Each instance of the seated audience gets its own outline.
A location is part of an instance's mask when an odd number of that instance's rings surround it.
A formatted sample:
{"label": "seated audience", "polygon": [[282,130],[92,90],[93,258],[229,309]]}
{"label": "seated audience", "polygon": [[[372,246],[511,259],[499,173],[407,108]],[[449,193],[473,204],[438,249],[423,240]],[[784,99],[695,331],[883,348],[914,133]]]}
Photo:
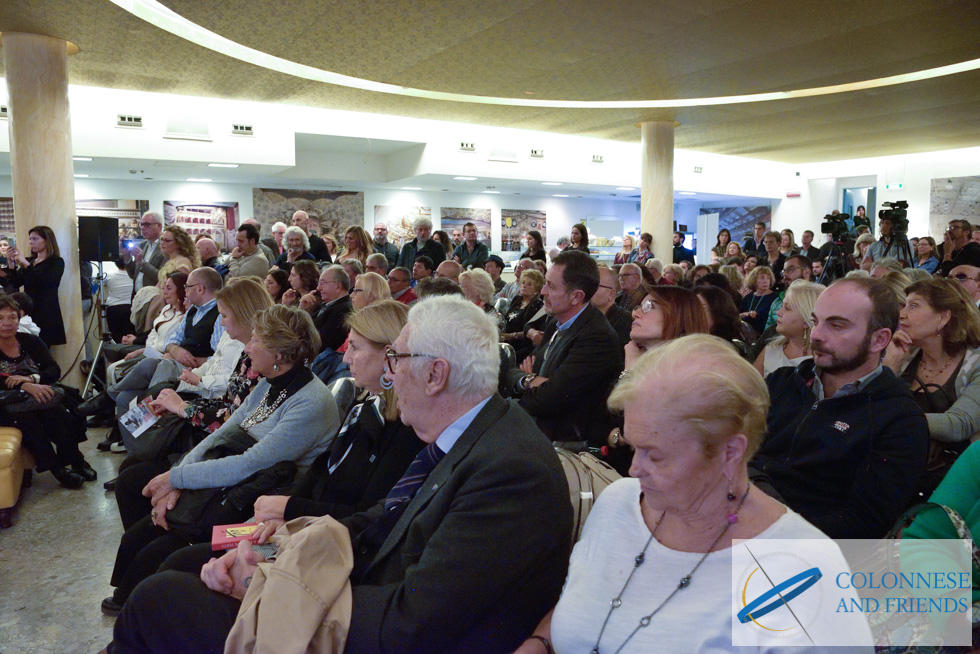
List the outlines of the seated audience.
{"label": "seated audience", "polygon": [[[718,273],[725,276],[730,283],[732,289],[737,293],[741,290],[744,284],[744,276],[739,270],[738,266],[734,264],[724,264],[719,268]],[[741,295],[739,294],[736,308],[741,301]]]}
{"label": "seated audience", "polygon": [[386,277],[388,272],[388,266],[387,259],[384,254],[378,253],[377,252],[368,256],[365,263],[365,272],[373,272],[383,277]]}
{"label": "seated audience", "polygon": [[767,266],[760,266],[751,271],[745,281],[745,286],[750,292],[742,300],[740,307],[740,318],[751,326],[757,334],[761,334],[765,331],[765,327],[771,306],[778,296],[774,290],[776,280],[772,270]]}
{"label": "seated audience", "polygon": [[165,227],[159,239],[160,250],[166,255],[167,259],[158,271],[158,278],[163,279],[171,272],[179,271],[189,274],[201,266],[200,255],[190,235],[182,228],[176,225]]}
{"label": "seated audience", "polygon": [[732,241],[732,242],[728,244],[725,254],[723,258],[729,259],[734,258],[744,258],[744,253],[740,244],[736,241]]}
{"label": "seated audience", "polygon": [[[589,236],[587,228],[583,223],[576,223],[571,229],[569,238],[568,249],[577,250],[589,255]],[[559,240],[559,248],[561,244]]]}
{"label": "seated audience", "polygon": [[345,252],[333,260],[337,263],[342,263],[348,260],[356,260],[363,266],[368,256],[374,252],[371,237],[363,227],[357,226],[351,226],[346,229],[344,236]]}
{"label": "seated audience", "polygon": [[798,247],[795,242],[795,236],[793,231],[789,229],[785,229],[780,232],[780,236],[779,253],[786,257],[789,257],[797,253]]}
{"label": "seated audience", "polygon": [[628,263],[620,267],[617,277],[620,290],[616,299],[616,304],[625,311],[630,312],[641,302],[645,294],[643,286],[643,276],[640,264]]}
{"label": "seated audience", "polygon": [[242,224],[237,230],[235,247],[231,252],[231,257],[228,263],[229,270],[228,277],[234,277],[255,276],[261,279],[267,274],[272,262],[269,262],[260,247],[260,237],[258,228],[252,224]]}
{"label": "seated audience", "polygon": [[533,259],[521,259],[514,264],[515,281],[506,283],[500,291],[496,294],[495,299],[503,298],[513,303],[514,299],[520,294],[520,282],[523,271],[536,269]]}
{"label": "seated audience", "polygon": [[813,327],[813,311],[817,300],[826,287],[802,280],[792,282],[778,311],[775,329],[778,336],[767,344],[755,361],[755,368],[765,377],[782,367],[795,367],[802,362],[811,358],[810,349],[810,333]]}
{"label": "seated audience", "polygon": [[[729,347],[711,336],[687,336],[646,353],[608,398],[610,407],[625,414],[625,438],[635,449],[629,478],[618,480],[605,489],[590,512],[581,538],[574,548],[560,600],[516,654],[549,654],[553,652],[667,652],[728,651],[732,649],[731,549],[736,539],[826,539],[801,516],[749,483],[747,464],[763,439],[769,400],[765,385],[752,368]],[[871,644],[871,634],[860,611],[854,619],[855,642]],[[689,388],[697,388],[706,400],[691,403]],[[688,384],[677,384],[677,370],[683,370]],[[704,618],[693,625],[693,612]]]}
{"label": "seated audience", "polygon": [[353,288],[359,275],[364,274],[364,269],[360,261],[353,259],[346,259],[340,264],[348,275],[351,284],[351,288]]}
{"label": "seated audience", "polygon": [[354,311],[358,311],[377,302],[391,299],[391,294],[387,282],[384,277],[372,272],[359,275],[350,293],[352,307]]}
{"label": "seated audience", "polygon": [[931,274],[920,268],[907,268],[902,269],[902,273],[910,280],[910,284],[915,282],[927,280],[933,276]]}
{"label": "seated audience", "polygon": [[890,272],[902,272],[903,266],[896,257],[881,257],[873,262],[870,269],[871,277],[878,279],[882,278]]}
{"label": "seated audience", "polygon": [[738,310],[730,295],[722,289],[714,286],[702,284],[693,290],[705,311],[709,333],[733,344],[743,356],[748,349],[742,332],[743,324],[739,318]]}
{"label": "seated audience", "polygon": [[40,337],[40,328],[33,320],[31,316],[34,310],[34,304],[30,296],[23,292],[9,293],[9,297],[18,305],[19,309],[18,313],[19,317],[18,333],[22,333]]}
{"label": "seated audience", "polygon": [[[328,264],[339,256],[340,249],[336,238],[331,233],[324,233],[322,238],[318,239],[324,243],[324,251],[329,258],[325,260],[323,259],[318,259],[318,261],[326,261]],[[313,235],[311,235],[311,248],[313,245]]]}
{"label": "seated audience", "polygon": [[628,234],[623,236],[622,249],[618,252],[616,254],[614,258],[614,265],[622,265],[628,263],[630,255],[634,249],[634,238]]}
{"label": "seated audience", "polygon": [[697,283],[697,281],[705,275],[713,272],[710,266],[701,264],[693,267],[687,276],[688,281],[693,285]]}
{"label": "seated audience", "polygon": [[930,275],[938,271],[940,263],[936,255],[936,244],[934,239],[930,235],[920,238],[915,248],[912,265],[913,268],[923,270]]}
{"label": "seated audience", "polygon": [[196,242],[196,246],[198,250],[201,261],[201,265],[213,268],[217,268],[221,263],[219,258],[220,252],[216,242],[209,238],[199,238]]}
{"label": "seated audience", "polygon": [[125,262],[119,257],[112,266],[106,266],[107,271],[102,282],[106,308],[106,322],[114,343],[120,343],[125,334],[130,334],[135,331],[130,319],[130,315],[132,304],[133,282],[125,271]]}
{"label": "seated audience", "polygon": [[398,266],[408,268],[416,262],[419,256],[428,256],[430,270],[446,259],[448,250],[441,244],[431,239],[432,227],[431,219],[421,217],[414,220],[413,227],[416,238],[403,244],[397,263]]}
{"label": "seated audience", "polygon": [[254,501],[262,493],[257,482],[245,487],[237,497],[173,530],[173,514],[184,516],[182,493],[195,501],[199,494],[187,494],[189,490],[218,489],[223,494],[247,479],[282,462],[292,462],[292,471],[304,472],[318,455],[327,449],[339,426],[336,404],[326,387],[302,363],[313,358],[320,340],[307,313],[290,307],[273,306],[257,314],[251,339],[245,351],[250,357],[253,370],[263,378],[244,402],[222,426],[195,447],[172,468],[167,459],[138,463],[123,470],[117,482],[116,498],[124,530],[112,575],[113,595],[102,601],[103,613],[117,615],[134,587],[157,569],[169,554],[184,546],[210,539],[212,525],[240,522],[248,518]]}
{"label": "seated audience", "polygon": [[452,256],[453,260],[460,265],[463,270],[478,268],[482,268],[489,258],[489,247],[478,240],[478,231],[475,223],[467,222],[463,227],[463,234],[464,240],[455,249]]}
{"label": "seated audience", "polygon": [[709,325],[705,311],[694,293],[686,288],[654,286],[647,289],[647,293],[642,302],[633,311],[633,322],[630,334],[631,340],[625,347],[625,369],[630,369],[643,353],[665,342],[685,335],[698,333],[705,334],[709,332]]}
{"label": "seated audience", "polygon": [[544,302],[539,293],[544,285],[544,277],[538,270],[527,270],[521,275],[520,288],[520,293],[514,298],[505,317],[506,321],[501,336],[501,341],[508,343],[515,349],[517,363],[521,362],[533,350],[534,345],[527,333],[529,329],[542,329],[547,319],[547,314],[544,309]]}
{"label": "seated audience", "polygon": [[309,251],[311,245],[310,238],[302,227],[294,224],[286,229],[283,238],[285,246],[284,250],[275,263],[275,266],[280,269],[289,272],[294,263],[303,260],[316,261],[317,257]]}
{"label": "seated audience", "polygon": [[401,267],[394,267],[388,274],[388,285],[392,298],[404,304],[412,304],[417,298],[412,288],[412,274],[407,268]]}
{"label": "seated audience", "polygon": [[428,256],[420,255],[415,260],[412,268],[413,284],[433,276],[434,266],[433,262]]}
{"label": "seated audience", "polygon": [[[516,648],[558,598],[566,571],[572,524],[567,482],[552,447],[520,408],[495,395],[499,362],[496,330],[484,313],[462,298],[436,298],[415,304],[404,329],[386,355],[403,422],[428,444],[387,498],[367,511],[340,521],[349,533],[353,552],[351,617],[344,651],[472,652],[477,651],[509,652]],[[158,652],[221,651],[247,591],[242,579],[251,577],[261,557],[244,545],[205,565],[199,577],[170,570],[156,574],[138,587],[116,622],[112,651],[129,651],[138,647]],[[275,649],[284,625],[266,623],[254,634],[261,648]],[[303,586],[323,573],[316,567],[293,569]],[[304,608],[312,597],[302,592],[296,598]],[[272,566],[285,565],[280,558]]]}
{"label": "seated audience", "polygon": [[484,270],[490,275],[494,285],[494,290],[495,296],[504,288],[505,282],[501,279],[501,275],[505,267],[505,263],[501,257],[495,254],[491,254],[484,266]]}
{"label": "seated audience", "polygon": [[745,257],[743,265],[743,274],[747,276],[751,271],[759,265],[758,262],[759,257],[753,255],[749,255]]}
{"label": "seated audience", "polygon": [[900,311],[899,326],[888,347],[883,362],[909,387],[916,402],[925,414],[929,429],[930,449],[926,472],[918,488],[921,502],[929,496],[980,427],[980,332],[980,312],[964,288],[956,282],[940,278],[932,278],[907,287],[907,305]]}
{"label": "seated audience", "polygon": [[320,338],[320,351],[328,349],[338,350],[347,339],[348,331],[346,324],[346,317],[354,309],[349,295],[350,281],[342,266],[335,264],[326,267],[320,275],[316,294],[322,302],[316,306],[313,292],[305,297],[299,306],[304,309],[310,308],[314,323]]}
{"label": "seated audience", "polygon": [[489,274],[480,268],[461,271],[459,281],[460,287],[465,298],[475,304],[491,317],[501,330],[505,322],[502,315],[497,311],[492,302],[494,291],[493,281]]}
{"label": "seated audience", "polygon": [[[847,268],[851,270],[857,269],[859,265],[865,261],[870,246],[876,242],[873,234],[867,233],[859,236],[854,242],[854,250],[849,261],[846,262]],[[869,268],[872,260],[868,259],[868,264]]]}
{"label": "seated audience", "polygon": [[460,274],[463,270],[462,266],[454,260],[449,260],[439,263],[432,276],[439,278],[446,278],[451,280],[454,282],[459,283]]}
{"label": "seated audience", "polygon": [[314,260],[299,260],[288,271],[288,278],[289,287],[282,295],[281,304],[289,306],[298,306],[301,298],[315,291],[319,280],[320,272]]}
{"label": "seated audience", "polygon": [[809,282],[813,280],[812,262],[802,255],[792,255],[787,257],[784,266],[782,279],[777,288],[777,295],[769,309],[764,331],[775,326],[778,312],[782,304],[788,288],[794,281],[801,280]]}
{"label": "seated audience", "polygon": [[791,508],[832,538],[878,538],[884,535],[906,507],[924,470],[928,449],[928,423],[904,384],[880,361],[898,325],[899,306],[892,291],[872,279],[847,279],[838,281],[820,295],[813,312],[814,323],[810,338],[813,359],[793,368],[780,368],[766,379],[772,401],[768,419],[768,436],[753,461],[754,481],[769,483]]}
{"label": "seated audience", "polygon": [[685,269],[678,264],[670,264],[663,266],[662,278],[671,285],[679,285],[685,276]]}
{"label": "seated audience", "polygon": [[980,268],[972,266],[963,265],[954,267],[949,274],[948,279],[954,280],[963,287],[978,306],[980,306]]}
{"label": "seated audience", "polygon": [[19,307],[10,295],[0,294],[0,372],[4,377],[4,389],[20,389],[27,395],[25,399],[7,404],[0,409],[0,424],[19,429],[22,433],[22,446],[34,456],[36,472],[50,471],[62,486],[73,489],[80,488],[85,481],[94,481],[97,477],[95,470],[87,463],[77,445],[86,439],[84,419],[68,407],[65,388],[56,384],[61,377],[61,369],[40,337],[18,332],[20,322]]}
{"label": "seated audience", "polygon": [[431,297],[446,295],[457,295],[462,296],[462,290],[458,283],[448,278],[430,277],[420,281],[415,288],[416,293],[419,300]]}
{"label": "seated audience", "polygon": [[632,327],[632,318],[631,313],[616,304],[616,298],[619,291],[619,285],[616,272],[604,265],[599,265],[600,276],[599,287],[589,302],[602,313],[617,334],[621,346],[625,346],[630,340],[629,334]]}
{"label": "seated audience", "polygon": [[649,233],[644,232],[640,234],[638,244],[635,249],[631,252],[627,262],[636,264],[644,267],[653,256],[653,254],[650,249],[653,239]]}
{"label": "seated audience", "polygon": [[971,241],[972,233],[972,225],[968,220],[956,219],[949,222],[948,228],[944,235],[943,254],[940,269],[943,275],[947,276],[952,269],[958,266],[965,265],[980,267],[980,244]]}
{"label": "seated audience", "polygon": [[284,237],[287,226],[284,222],[276,221],[270,229],[271,237],[262,239],[262,244],[269,248],[274,257],[273,262],[284,252],[285,248]]}
{"label": "seated audience", "polygon": [[910,279],[902,272],[891,271],[877,280],[892,290],[901,308],[905,306],[907,299],[906,290],[912,283]]}
{"label": "seated audience", "polygon": [[279,269],[272,269],[266,276],[264,281],[266,289],[272,299],[274,304],[281,304],[284,293],[291,288],[290,276],[292,272],[288,274],[284,271]]}
{"label": "seated audience", "polygon": [[701,277],[694,286],[695,288],[707,285],[716,287],[728,293],[737,308],[742,300],[742,296],[738,288],[732,285],[729,277],[719,272],[711,272]]}
{"label": "seated audience", "polygon": [[558,256],[547,274],[542,293],[545,308],[550,316],[537,349],[507,375],[508,384],[522,407],[535,418],[539,426],[552,440],[570,443],[570,447],[584,448],[586,443],[602,445],[613,421],[603,405],[608,392],[622,369],[622,354],[617,335],[603,315],[588,302],[599,287],[599,271],[595,260],[580,251],[569,249]]}

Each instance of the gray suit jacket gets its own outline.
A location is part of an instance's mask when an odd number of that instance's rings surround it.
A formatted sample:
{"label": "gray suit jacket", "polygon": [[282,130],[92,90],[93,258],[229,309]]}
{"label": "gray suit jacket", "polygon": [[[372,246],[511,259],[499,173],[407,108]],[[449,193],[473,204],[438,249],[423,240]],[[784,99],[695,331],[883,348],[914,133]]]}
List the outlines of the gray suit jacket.
{"label": "gray suit jacket", "polygon": [[[135,280],[141,271],[143,274],[143,286],[155,286],[158,282],[158,270],[167,262],[167,257],[161,250],[157,241],[156,249],[150,260],[144,259],[139,265],[134,261],[130,261],[126,266],[126,270],[130,277]],[[148,241],[144,239],[139,244],[140,249],[145,253],[147,249]]]}
{"label": "gray suit jacket", "polygon": [[[552,446],[520,407],[495,394],[433,471],[399,519],[353,589],[353,611],[346,652],[469,652],[511,652],[521,643],[556,602],[565,578],[571,543],[571,512],[567,480]],[[369,554],[358,540],[364,528],[384,512],[382,503],[345,521],[351,530],[355,558]]]}

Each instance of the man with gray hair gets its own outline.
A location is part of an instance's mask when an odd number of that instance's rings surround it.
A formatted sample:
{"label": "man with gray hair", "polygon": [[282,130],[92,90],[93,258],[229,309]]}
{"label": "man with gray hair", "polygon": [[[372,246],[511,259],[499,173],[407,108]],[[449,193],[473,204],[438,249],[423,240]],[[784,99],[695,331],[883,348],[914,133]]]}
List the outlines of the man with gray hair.
{"label": "man with gray hair", "polygon": [[[336,350],[342,346],[347,338],[349,329],[346,324],[346,317],[353,309],[349,294],[351,286],[348,274],[341,265],[333,264],[324,269],[319,278],[317,289],[301,298],[300,308],[311,310],[314,323],[321,337],[321,352],[328,348]],[[321,304],[314,307],[316,300],[314,296],[318,296]]]}
{"label": "man with gray hair", "polygon": [[384,277],[387,275],[388,269],[388,259],[384,254],[375,252],[375,253],[368,256],[365,263],[365,272],[373,272]]}
{"label": "man with gray hair", "polygon": [[621,266],[618,275],[618,280],[621,290],[616,299],[616,303],[619,307],[628,312],[632,312],[635,307],[639,305],[645,295],[642,272],[639,265],[634,263],[628,263]]}
{"label": "man with gray hair", "polygon": [[397,265],[402,267],[411,268],[418,256],[428,256],[436,266],[447,259],[446,251],[441,244],[431,239],[432,223],[428,218],[417,218],[413,225],[416,238],[404,244],[398,259]]}
{"label": "man with gray hair", "polygon": [[311,220],[307,212],[301,210],[295,212],[292,217],[292,225],[298,227],[303,230],[308,237],[309,245],[308,251],[319,261],[323,261],[330,263],[332,260],[326,245],[321,237],[312,233],[310,228]]}
{"label": "man with gray hair", "polygon": [[[387,352],[387,377],[394,384],[402,420],[427,444],[386,498],[370,509],[340,521],[348,530],[352,546],[351,617],[344,650],[352,652],[514,652],[556,603],[566,576],[573,524],[566,478],[554,449],[524,410],[497,395],[498,337],[496,326],[478,307],[460,297],[438,297],[418,302],[410,311],[407,324]],[[156,643],[156,651],[221,651],[246,593],[245,579],[251,579],[262,557],[247,544],[206,565],[198,577],[169,569],[145,580],[130,597],[116,623],[113,646],[119,651],[145,650],[136,643]],[[293,567],[288,574],[307,587],[321,587],[326,566]],[[296,593],[303,610],[318,600],[310,593]],[[332,537],[312,532],[310,538],[322,538],[322,548],[334,548]],[[289,560],[270,563],[269,578]],[[261,621],[257,639],[276,638],[261,631],[269,623]]]}
{"label": "man with gray hair", "polygon": [[127,272],[134,281],[134,291],[147,286],[155,286],[158,282],[158,271],[167,260],[167,256],[161,250],[158,242],[164,226],[163,216],[157,211],[147,211],[141,218],[139,223],[143,240],[139,244],[125,249],[122,254],[126,267]]}
{"label": "man with gray hair", "polygon": [[286,250],[282,242],[287,226],[285,223],[276,221],[272,226],[271,231],[272,237],[263,239],[262,242],[273,254],[273,262]]}

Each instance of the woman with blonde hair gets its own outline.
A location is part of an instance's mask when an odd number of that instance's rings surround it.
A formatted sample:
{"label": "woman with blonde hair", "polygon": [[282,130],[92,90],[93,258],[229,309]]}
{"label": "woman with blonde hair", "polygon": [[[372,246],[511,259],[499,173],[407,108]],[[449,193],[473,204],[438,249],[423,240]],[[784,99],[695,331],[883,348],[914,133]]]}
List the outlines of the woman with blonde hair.
{"label": "woman with blonde hair", "polygon": [[775,277],[772,269],[767,266],[759,266],[752,269],[745,280],[745,287],[750,291],[742,300],[740,307],[740,317],[754,329],[757,334],[762,334],[765,328],[765,324],[772,304],[778,296],[774,291]]}
{"label": "woman with blonde hair", "polygon": [[634,248],[634,244],[633,237],[627,234],[623,236],[623,241],[622,250],[615,255],[614,264],[621,265],[629,262],[629,258]]}
{"label": "woman with blonde hair", "polygon": [[357,226],[349,226],[345,232],[344,238],[345,250],[343,254],[336,259],[336,263],[341,263],[346,260],[355,259],[364,265],[368,256],[373,253],[373,249],[371,237],[363,227]]}
{"label": "woman with blonde hair", "polygon": [[869,233],[864,233],[855,240],[855,246],[852,254],[854,265],[850,266],[853,268],[857,267],[864,259],[868,248],[875,240],[874,236]]}
{"label": "woman with blonde hair", "polygon": [[169,273],[179,271],[188,274],[201,265],[200,255],[191,236],[182,228],[175,225],[165,227],[159,239],[160,250],[169,258],[158,271],[158,278],[163,281]]}
{"label": "woman with blonde hair", "polygon": [[725,264],[720,267],[719,272],[731,281],[732,286],[736,291],[740,292],[744,285],[744,277],[739,271],[737,266],[733,264]]}
{"label": "woman with blonde hair", "polygon": [[907,302],[900,312],[899,325],[885,353],[883,364],[888,367],[906,383],[926,415],[931,440],[930,453],[926,472],[918,488],[925,500],[976,432],[980,431],[980,314],[973,300],[960,283],[942,278],[932,278],[909,285],[906,290]]}
{"label": "woman with blonde hair", "polygon": [[358,275],[353,288],[350,292],[351,300],[354,310],[360,310],[379,301],[391,299],[390,289],[385,279],[379,274],[372,272],[369,272]]}
{"label": "woman with blonde hair", "polygon": [[732,241],[727,245],[725,257],[729,258],[738,257],[740,258],[744,256],[742,248],[740,244],[736,241]]}
{"label": "woman with blonde hair", "polygon": [[904,307],[907,300],[906,289],[912,285],[912,280],[902,272],[892,271],[879,278],[879,282],[889,287],[894,293],[900,305]]}
{"label": "woman with blonde hair", "polygon": [[798,251],[798,247],[795,241],[795,236],[793,231],[789,229],[783,229],[780,233],[780,241],[779,252],[787,258]]}
{"label": "woman with blonde hair", "polygon": [[810,350],[810,333],[813,327],[813,310],[820,295],[827,287],[802,280],[796,280],[788,288],[781,307],[777,312],[777,320],[775,328],[778,336],[766,345],[753,364],[761,374],[766,377],[780,367],[795,366],[812,357]]}
{"label": "woman with blonde hair", "polygon": [[490,317],[494,319],[499,329],[504,327],[504,319],[492,304],[495,291],[492,278],[485,270],[477,268],[461,272],[459,279],[459,283],[464,296],[468,300],[472,302],[485,311]]}

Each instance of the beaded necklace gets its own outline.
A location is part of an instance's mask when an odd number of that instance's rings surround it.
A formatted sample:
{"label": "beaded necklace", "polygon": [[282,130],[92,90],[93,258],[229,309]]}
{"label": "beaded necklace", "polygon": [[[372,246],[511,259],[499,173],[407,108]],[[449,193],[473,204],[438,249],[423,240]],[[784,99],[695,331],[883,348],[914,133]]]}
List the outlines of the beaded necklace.
{"label": "beaded necklace", "polygon": [[255,410],[242,421],[240,425],[242,429],[246,431],[255,425],[267,419],[282,403],[286,399],[287,393],[286,389],[283,389],[271,405],[267,404],[271,387]]}
{"label": "beaded necklace", "polygon": [[[640,618],[639,623],[620,646],[615,650],[615,654],[619,654],[632,638],[642,629],[648,626],[654,617],[674,596],[678,592],[688,587],[694,574],[721,539],[738,520],[738,514],[750,490],[751,484],[742,496],[733,512],[728,515],[724,527],[690,572],[681,578],[677,585],[664,601],[650,613]],[[658,529],[666,513],[666,510],[660,517],[654,527],[648,540],[643,549],[634,559],[634,567],[619,593],[610,603],[610,608],[601,628],[591,654],[600,654],[599,645],[605,630],[614,611],[622,605],[622,597],[636,571],[645,562],[645,554],[649,546],[654,539]],[[728,498],[733,501],[736,497],[730,493]]]}

